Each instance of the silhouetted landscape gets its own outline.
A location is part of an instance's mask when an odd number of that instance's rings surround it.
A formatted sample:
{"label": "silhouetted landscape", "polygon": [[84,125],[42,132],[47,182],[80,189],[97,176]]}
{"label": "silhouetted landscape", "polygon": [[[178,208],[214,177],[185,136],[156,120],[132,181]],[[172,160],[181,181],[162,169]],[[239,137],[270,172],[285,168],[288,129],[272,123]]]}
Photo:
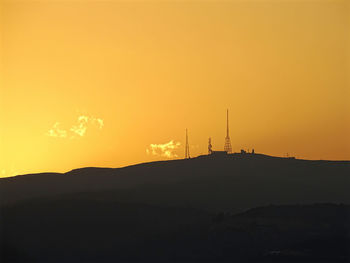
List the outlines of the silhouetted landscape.
{"label": "silhouetted landscape", "polygon": [[245,263],[342,263],[350,261],[350,0],[37,0],[0,0],[0,263]]}
{"label": "silhouetted landscape", "polygon": [[188,159],[147,163],[121,168],[82,168],[63,174],[56,173],[34,174],[0,179],[1,207],[1,262],[128,262],[132,261],[149,262],[230,262],[234,261],[277,262],[347,262],[350,258],[350,194],[349,190],[350,161],[313,161],[275,157],[259,154],[235,154],[219,156],[211,155]]}

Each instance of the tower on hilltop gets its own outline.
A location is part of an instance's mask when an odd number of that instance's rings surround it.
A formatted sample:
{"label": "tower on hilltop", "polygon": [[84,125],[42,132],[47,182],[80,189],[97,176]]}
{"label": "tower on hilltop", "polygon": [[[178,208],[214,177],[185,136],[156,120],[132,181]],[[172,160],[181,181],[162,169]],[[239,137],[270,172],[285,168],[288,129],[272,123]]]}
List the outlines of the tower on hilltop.
{"label": "tower on hilltop", "polygon": [[232,153],[232,148],[230,139],[229,134],[229,123],[228,112],[228,108],[227,111],[227,132],[225,140],[224,151],[226,151],[228,153]]}
{"label": "tower on hilltop", "polygon": [[190,157],[189,149],[188,136],[188,132],[186,128],[186,138],[185,153],[185,159],[189,159]]}
{"label": "tower on hilltop", "polygon": [[213,151],[212,150],[211,138],[209,136],[208,145],[208,154],[212,154]]}

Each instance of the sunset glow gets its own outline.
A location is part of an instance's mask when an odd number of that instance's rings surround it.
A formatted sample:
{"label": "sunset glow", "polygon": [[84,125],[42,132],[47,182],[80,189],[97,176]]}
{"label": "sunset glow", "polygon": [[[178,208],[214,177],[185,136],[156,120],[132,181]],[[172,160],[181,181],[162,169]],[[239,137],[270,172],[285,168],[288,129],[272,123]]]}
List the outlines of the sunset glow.
{"label": "sunset glow", "polygon": [[212,137],[213,150],[223,150],[226,132],[226,109],[230,110],[230,135],[233,152],[254,148],[256,152],[279,156],[291,156],[308,159],[350,160],[350,0],[292,1],[77,1],[34,1],[0,0],[0,177],[39,172],[65,172],[75,168],[88,166],[117,167],[144,162],[174,158],[183,158],[185,150],[185,129],[188,128],[191,157],[207,153],[208,138]]}

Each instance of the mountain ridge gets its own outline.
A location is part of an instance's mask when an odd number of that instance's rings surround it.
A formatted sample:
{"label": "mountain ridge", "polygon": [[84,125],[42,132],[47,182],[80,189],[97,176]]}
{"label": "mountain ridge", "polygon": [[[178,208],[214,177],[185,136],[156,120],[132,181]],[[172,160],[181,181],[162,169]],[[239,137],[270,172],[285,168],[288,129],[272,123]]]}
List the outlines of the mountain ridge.
{"label": "mountain ridge", "polygon": [[0,180],[0,187],[1,203],[6,204],[34,198],[83,192],[87,193],[108,192],[113,193],[117,199],[130,202],[137,202],[145,200],[151,204],[158,205],[191,206],[207,210],[223,210],[235,207],[243,209],[275,203],[279,204],[302,203],[350,203],[350,194],[348,190],[350,183],[350,161],[313,161],[254,154],[232,154],[234,155],[215,156],[205,155],[190,159],[150,162],[119,168],[106,168],[90,167],[75,169],[65,173],[46,173],[26,175],[10,178],[4,178]]}
{"label": "mountain ridge", "polygon": [[[0,178],[0,180],[9,180],[20,177],[24,176],[57,175],[66,175],[71,174],[78,171],[83,170],[89,169],[110,170],[122,169],[127,168],[141,166],[146,166],[152,164],[164,163],[178,161],[184,161],[193,160],[199,158],[210,158],[210,155],[201,155],[188,159],[182,159],[162,160],[138,163],[115,168],[111,167],[106,167],[90,166],[78,168],[75,168],[66,172],[44,172],[36,173],[20,174],[15,176],[9,177]],[[313,159],[302,159],[291,157],[286,157],[274,156],[263,154],[257,153],[251,154],[249,153],[244,155],[243,154],[243,158],[250,156],[266,158],[285,160],[293,160],[301,162],[332,163],[341,163],[350,164],[350,160],[335,160]],[[228,154],[228,157],[238,157],[242,158],[242,154],[238,153]]]}

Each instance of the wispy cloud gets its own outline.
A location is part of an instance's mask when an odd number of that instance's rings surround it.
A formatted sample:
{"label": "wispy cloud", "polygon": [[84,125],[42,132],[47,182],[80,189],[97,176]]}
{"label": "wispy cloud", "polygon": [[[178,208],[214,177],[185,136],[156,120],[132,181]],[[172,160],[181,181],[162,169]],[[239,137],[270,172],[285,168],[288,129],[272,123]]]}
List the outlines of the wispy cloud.
{"label": "wispy cloud", "polygon": [[58,122],[56,122],[53,126],[47,133],[47,135],[53,137],[66,138],[67,136],[67,131],[60,128],[59,129],[60,123]]}
{"label": "wispy cloud", "polygon": [[179,142],[175,142],[172,140],[167,143],[161,144],[150,144],[150,146],[146,149],[146,153],[149,154],[153,155],[166,157],[168,158],[172,158],[177,157],[177,154],[173,152],[180,147],[181,143]]}
{"label": "wispy cloud", "polygon": [[102,129],[104,125],[104,121],[102,119],[98,118],[93,118],[92,120],[93,124],[95,124],[101,129]]}
{"label": "wispy cloud", "polygon": [[59,127],[61,123],[57,122],[53,125],[53,126],[47,133],[48,136],[53,137],[65,138],[69,137],[70,138],[75,138],[78,134],[79,138],[85,135],[87,130],[90,126],[94,126],[100,129],[102,129],[104,125],[104,123],[103,119],[90,116],[81,115],[77,118],[77,122],[68,129],[62,129]]}
{"label": "wispy cloud", "polygon": [[85,135],[87,128],[89,125],[93,125],[99,127],[97,128],[102,129],[104,124],[103,120],[99,118],[84,116],[86,115],[82,115],[78,117],[77,124],[73,126],[71,126],[73,127],[69,130],[76,134],[82,137],[83,136]]}

